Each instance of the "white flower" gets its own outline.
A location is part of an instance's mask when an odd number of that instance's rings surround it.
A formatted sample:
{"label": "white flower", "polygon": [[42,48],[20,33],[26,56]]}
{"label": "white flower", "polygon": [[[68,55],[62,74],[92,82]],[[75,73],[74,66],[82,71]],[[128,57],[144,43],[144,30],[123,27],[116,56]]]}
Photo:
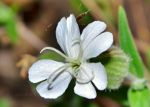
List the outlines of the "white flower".
{"label": "white flower", "polygon": [[62,56],[66,59],[65,62],[59,62],[52,60],[40,60],[33,64],[29,70],[29,80],[34,83],[42,82],[36,87],[37,92],[39,93],[41,97],[43,97],[47,99],[54,99],[60,96],[64,93],[68,86],[72,78],[76,78],[76,83],[74,88],[74,92],[78,95],[89,99],[92,99],[96,97],[96,91],[93,85],[94,84],[97,88],[98,90],[102,90],[106,89],[107,85],[107,75],[104,67],[100,62],[98,63],[91,63],[88,61],[89,59],[97,56],[103,52],[110,48],[113,42],[113,38],[112,33],[108,32],[102,32],[106,29],[106,24],[100,21],[95,21],[89,24],[83,31],[81,35],[80,34],[79,28],[75,18],[74,15],[70,15],[66,20],[66,18],[62,18],[58,24],[57,28],[56,29],[56,35],[57,41],[64,52],[65,53],[63,53],[56,49],[51,47],[47,47],[43,49],[42,50],[41,52],[48,49],[56,52]]}

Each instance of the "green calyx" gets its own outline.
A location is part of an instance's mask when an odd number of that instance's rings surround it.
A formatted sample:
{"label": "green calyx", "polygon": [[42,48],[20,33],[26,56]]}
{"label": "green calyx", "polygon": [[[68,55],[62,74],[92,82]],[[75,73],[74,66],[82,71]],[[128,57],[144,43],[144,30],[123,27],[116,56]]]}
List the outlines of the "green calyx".
{"label": "green calyx", "polygon": [[111,48],[107,51],[98,56],[98,57],[91,60],[93,62],[100,62],[104,65],[107,75],[108,79],[108,83],[107,88],[110,89],[118,89],[121,85],[125,77],[127,77],[129,69],[130,58],[119,48],[117,47],[113,47]]}

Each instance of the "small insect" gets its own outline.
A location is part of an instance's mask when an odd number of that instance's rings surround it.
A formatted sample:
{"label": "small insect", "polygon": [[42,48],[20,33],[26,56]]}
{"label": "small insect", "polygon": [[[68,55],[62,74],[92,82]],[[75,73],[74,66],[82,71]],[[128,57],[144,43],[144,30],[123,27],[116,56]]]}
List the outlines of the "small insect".
{"label": "small insect", "polygon": [[90,12],[90,10],[87,11],[83,13],[82,13],[76,17],[77,21],[79,21],[80,20]]}

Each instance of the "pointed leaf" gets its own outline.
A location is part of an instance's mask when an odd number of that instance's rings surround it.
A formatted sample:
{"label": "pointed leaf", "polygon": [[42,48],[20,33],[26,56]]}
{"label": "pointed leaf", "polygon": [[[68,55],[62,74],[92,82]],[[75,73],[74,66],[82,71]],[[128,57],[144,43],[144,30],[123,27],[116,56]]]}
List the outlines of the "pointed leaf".
{"label": "pointed leaf", "polygon": [[120,37],[119,35],[120,46],[126,54],[130,56],[131,58],[130,68],[130,72],[134,74],[139,77],[143,77],[144,73],[144,66],[140,56],[135,45],[132,34],[129,27],[126,14],[124,9],[122,8],[124,7],[120,7],[119,10],[119,33]]}
{"label": "pointed leaf", "polygon": [[149,72],[150,70],[150,50],[149,48],[146,54],[147,65]]}

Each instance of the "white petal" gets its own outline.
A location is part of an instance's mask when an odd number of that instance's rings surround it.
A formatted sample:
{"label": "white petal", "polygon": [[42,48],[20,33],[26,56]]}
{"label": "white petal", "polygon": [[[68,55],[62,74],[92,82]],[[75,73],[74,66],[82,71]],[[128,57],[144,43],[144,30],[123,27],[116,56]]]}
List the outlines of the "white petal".
{"label": "white petal", "polygon": [[67,19],[66,21],[66,18],[62,18],[58,24],[57,28],[56,29],[56,37],[59,44],[63,51],[69,56],[73,57],[77,57],[79,52],[79,43],[76,43],[76,41],[80,40],[80,33],[78,25],[74,16],[75,15],[70,15]]}
{"label": "white petal", "polygon": [[107,76],[104,66],[100,63],[89,63],[88,65],[93,71],[94,75],[94,79],[92,81],[99,90],[103,90],[106,89],[107,85]]}
{"label": "white petal", "polygon": [[63,63],[54,61],[52,60],[40,60],[36,62],[30,67],[29,72],[29,80],[34,83],[36,83],[46,79],[52,74],[55,70],[64,65]]}
{"label": "white petal", "polygon": [[103,33],[98,36],[91,41],[91,43],[89,43],[87,47],[83,48],[84,52],[83,53],[83,59],[87,59],[98,56],[100,54],[108,49],[109,49],[113,42],[113,37],[112,33],[108,32],[104,32],[106,33]]}
{"label": "white petal", "polygon": [[39,84],[36,89],[37,91],[40,95],[42,97],[46,99],[54,99],[60,96],[64,93],[68,86],[72,78],[70,74],[68,72],[64,72],[59,76],[58,77],[52,84],[53,87],[49,90],[48,89],[48,85],[49,85],[47,81],[45,81]]}
{"label": "white petal", "polygon": [[[78,38],[80,37],[80,31],[77,23],[76,20],[75,16],[71,14],[67,19],[67,24],[68,32],[72,38],[75,38],[73,39]],[[71,35],[72,35],[73,36],[71,36]]]}
{"label": "white petal", "polygon": [[95,21],[93,22],[88,25],[87,26],[83,31],[81,36],[81,40],[83,43],[83,48],[87,46],[93,39],[106,29],[106,24],[103,22],[99,21]]}
{"label": "white petal", "polygon": [[68,34],[67,25],[66,18],[63,17],[59,22],[56,29],[56,38],[58,43],[63,51],[67,54],[69,53],[67,53],[68,49],[66,49],[65,40],[65,39]]}
{"label": "white petal", "polygon": [[78,42],[80,39],[80,31],[77,23],[76,20],[75,16],[71,14],[67,19],[67,23],[68,33],[68,37],[69,39],[68,40],[69,44],[67,45],[70,45],[70,50],[72,58],[73,57],[77,57],[79,52],[79,43],[75,43]]}
{"label": "white petal", "polygon": [[91,83],[86,84],[82,84],[76,83],[76,84],[74,88],[74,92],[78,95],[89,99],[93,99],[96,98],[96,93],[95,89]]}
{"label": "white petal", "polygon": [[82,65],[81,63],[80,70],[79,70],[77,75],[77,79],[78,83],[80,80],[82,83],[90,81],[93,79],[94,75],[91,68],[89,67],[87,63],[83,63]]}

